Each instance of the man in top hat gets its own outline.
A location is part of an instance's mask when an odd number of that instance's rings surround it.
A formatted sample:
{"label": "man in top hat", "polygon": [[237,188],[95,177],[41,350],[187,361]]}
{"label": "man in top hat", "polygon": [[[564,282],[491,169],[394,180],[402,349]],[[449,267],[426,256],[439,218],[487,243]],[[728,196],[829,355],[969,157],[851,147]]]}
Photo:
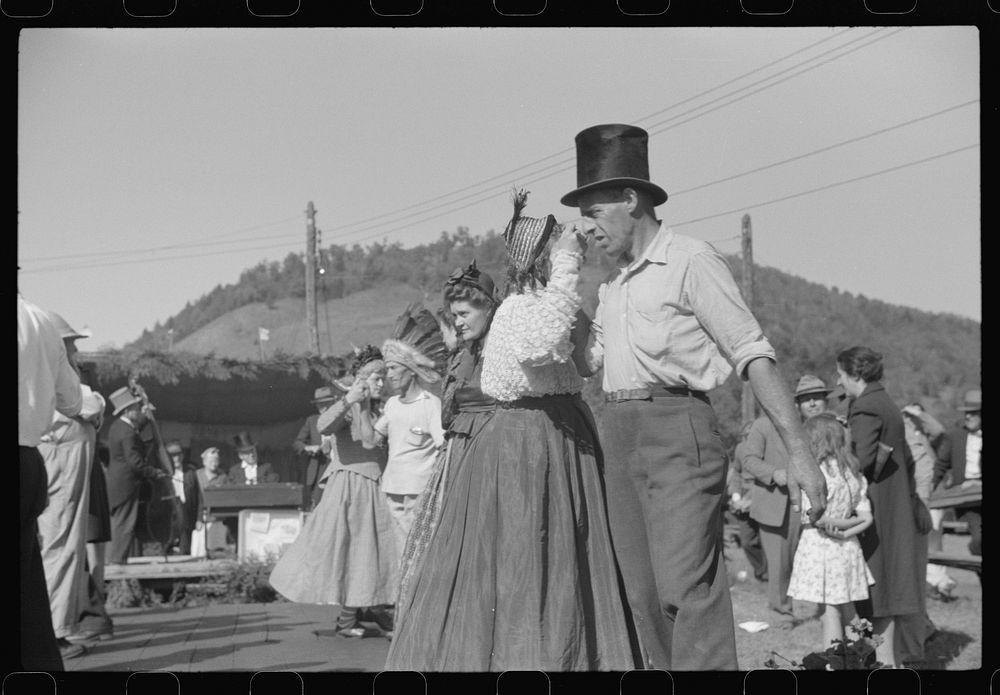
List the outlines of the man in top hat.
{"label": "man in top hat", "polygon": [[413,523],[417,502],[433,471],[433,466],[440,448],[444,443],[440,399],[427,390],[427,385],[438,381],[441,377],[435,370],[435,362],[414,346],[401,340],[389,339],[384,342],[381,350],[386,366],[386,379],[395,394],[387,400],[382,413],[373,426],[377,443],[386,442],[388,451],[387,463],[380,482],[381,490],[385,494],[394,524],[398,555],[402,555],[407,536]]}
{"label": "man in top hat", "polygon": [[199,485],[195,466],[186,460],[184,448],[179,440],[171,440],[165,444],[165,450],[172,463],[172,483],[175,495],[180,502],[183,514],[175,518],[175,527],[173,531],[181,555],[191,555],[192,532],[199,526],[201,502]]}
{"label": "man in top hat", "polygon": [[[38,448],[44,459],[48,480],[49,505],[38,518],[38,528],[54,631],[64,659],[77,657],[85,650],[71,643],[78,634],[79,618],[89,603],[87,560],[87,540],[91,469],[95,460],[97,432],[101,425],[106,404],[104,398],[82,383],[83,405],[79,414],[71,418],[57,412],[53,415],[52,427],[42,438]],[[78,372],[76,340],[91,337],[89,332],[75,330],[58,314],[49,311],[49,316],[61,335],[70,364]]]}
{"label": "man in top hat", "polygon": [[[682,670],[737,669],[733,616],[722,546],[721,508],[725,491],[726,455],[707,392],[723,383],[734,368],[750,385],[789,453],[789,467],[813,503],[810,514],[817,519],[825,507],[825,482],[809,447],[788,388],[775,368],[775,353],[742,297],[724,257],[710,244],[675,233],[656,217],[655,207],[667,201],[667,193],[649,179],[646,131],[630,125],[613,124],[590,127],[577,134],[577,188],[562,197],[563,204],[579,208],[582,217],[563,225],[564,231],[588,235],[597,247],[617,262],[618,267],[598,289],[599,303],[592,323],[581,321],[574,331],[577,367],[587,376],[602,368],[606,405],[599,428],[605,455],[608,503],[614,540],[640,637],[648,642],[661,639],[664,623],[674,620],[670,664],[651,665]],[[797,489],[792,512],[799,513]]]}
{"label": "man in top hat", "polygon": [[[965,393],[963,404],[959,409],[963,414],[963,422],[944,437],[938,451],[938,463],[935,467],[933,486],[944,480],[945,487],[959,486],[971,489],[982,488],[982,389],[971,389]],[[969,546],[970,552],[975,555],[982,555],[982,512],[980,502],[955,508],[956,519],[967,521],[971,538]]]}
{"label": "man in top hat", "polygon": [[292,446],[294,451],[301,457],[305,458],[301,481],[308,496],[310,509],[314,509],[318,503],[322,494],[322,488],[317,485],[319,479],[325,468],[331,448],[330,440],[319,432],[316,424],[320,414],[335,402],[340,396],[329,386],[322,386],[315,390],[312,401],[318,412],[308,416],[300,429]]}
{"label": "man in top hat", "polygon": [[79,414],[83,405],[83,395],[79,376],[70,363],[60,332],[44,310],[23,298],[18,291],[17,300],[18,343],[17,365],[18,369],[19,511],[19,593],[13,600],[19,603],[20,669],[31,671],[63,671],[63,662],[55,636],[37,530],[37,519],[48,504],[46,466],[38,448],[45,433],[52,425],[55,411],[71,418]]}
{"label": "man in top hat", "polygon": [[108,499],[111,512],[111,542],[108,564],[121,564],[126,563],[136,541],[136,527],[141,480],[166,476],[165,472],[147,462],[147,448],[140,434],[148,419],[148,413],[142,401],[127,386],[118,389],[108,396],[112,407],[113,421],[108,431],[109,460],[107,474]]}
{"label": "man in top hat", "polygon": [[[800,514],[791,512],[787,451],[770,418],[761,415],[752,423],[743,452],[743,468],[753,476],[754,491],[749,512],[751,518],[757,522],[768,566],[768,595],[769,607],[776,615],[776,623],[785,630],[794,625],[793,602],[787,593],[796,549],[801,530]],[[832,391],[817,377],[807,373],[799,379],[794,392],[794,400],[802,421],[826,411],[826,396]]]}
{"label": "man in top hat", "polygon": [[255,485],[263,483],[272,483],[279,482],[279,477],[269,463],[260,463],[258,450],[249,432],[241,431],[233,438],[237,454],[240,460],[240,466],[233,466],[228,475],[230,484],[239,485]]}

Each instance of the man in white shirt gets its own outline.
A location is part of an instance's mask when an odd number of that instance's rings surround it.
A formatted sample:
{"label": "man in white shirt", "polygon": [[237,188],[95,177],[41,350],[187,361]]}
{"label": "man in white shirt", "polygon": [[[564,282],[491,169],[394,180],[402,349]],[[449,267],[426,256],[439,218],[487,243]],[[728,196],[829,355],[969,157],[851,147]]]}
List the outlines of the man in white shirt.
{"label": "man in white shirt", "polygon": [[51,427],[56,410],[67,417],[75,417],[83,406],[83,394],[79,377],[71,365],[61,335],[44,311],[27,301],[18,293],[17,301],[18,319],[19,457],[20,635],[21,669],[28,671],[63,671],[62,657],[53,631],[52,618],[37,531],[37,518],[47,505],[47,475],[43,458],[38,449],[42,435]]}
{"label": "man in white shirt", "polygon": [[[89,605],[86,542],[88,522],[91,467],[94,463],[97,433],[103,419],[105,399],[88,386],[82,385],[84,397],[81,413],[71,418],[57,412],[53,417],[52,427],[42,438],[38,448],[45,462],[48,484],[49,505],[38,519],[39,539],[48,590],[54,630],[64,659],[78,656],[83,652],[67,643],[78,636],[78,618]],[[71,365],[78,374],[76,340],[89,337],[90,333],[74,330],[60,315],[49,312],[50,319],[59,331]]]}
{"label": "man in white shirt", "polygon": [[412,525],[418,499],[431,475],[438,452],[445,440],[441,420],[441,403],[439,398],[426,390],[426,384],[437,382],[440,377],[434,370],[433,362],[414,347],[398,340],[389,340],[381,347],[387,370],[387,380],[397,395],[390,397],[374,427],[377,442],[386,442],[388,447],[388,461],[380,483],[394,521],[398,553],[402,555],[406,538]]}

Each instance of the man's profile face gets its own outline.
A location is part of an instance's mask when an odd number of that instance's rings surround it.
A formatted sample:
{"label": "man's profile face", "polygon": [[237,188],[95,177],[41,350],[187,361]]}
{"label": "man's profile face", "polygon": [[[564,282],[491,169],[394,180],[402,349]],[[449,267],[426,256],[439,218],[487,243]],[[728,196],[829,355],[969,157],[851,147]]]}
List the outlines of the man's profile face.
{"label": "man's profile face", "polygon": [[581,216],[594,223],[593,242],[602,252],[616,259],[631,251],[634,220],[630,214],[620,189],[598,189],[581,194],[578,201]]}
{"label": "man's profile face", "polygon": [[412,384],[415,377],[412,371],[403,365],[397,362],[388,362],[386,369],[386,378],[394,392],[400,395],[404,395],[408,390]]}

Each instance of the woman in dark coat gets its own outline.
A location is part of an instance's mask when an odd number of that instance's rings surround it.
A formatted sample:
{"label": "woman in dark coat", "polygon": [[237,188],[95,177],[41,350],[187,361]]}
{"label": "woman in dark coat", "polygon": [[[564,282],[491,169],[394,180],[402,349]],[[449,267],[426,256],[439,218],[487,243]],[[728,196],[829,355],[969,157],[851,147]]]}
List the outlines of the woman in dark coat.
{"label": "woman in dark coat", "polygon": [[[862,549],[876,583],[870,587],[870,606],[862,606],[861,615],[871,618],[875,634],[881,635],[883,639],[876,652],[877,660],[890,667],[901,666],[897,628],[902,628],[906,615],[924,613],[924,572],[927,548],[926,538],[918,533],[914,513],[914,463],[905,441],[905,429],[901,413],[880,383],[883,374],[882,355],[866,347],[853,347],[837,355],[838,381],[851,399],[848,418],[854,452],[869,483],[868,489],[873,508],[874,524],[860,535]],[[892,448],[890,453],[879,455],[880,443]]]}

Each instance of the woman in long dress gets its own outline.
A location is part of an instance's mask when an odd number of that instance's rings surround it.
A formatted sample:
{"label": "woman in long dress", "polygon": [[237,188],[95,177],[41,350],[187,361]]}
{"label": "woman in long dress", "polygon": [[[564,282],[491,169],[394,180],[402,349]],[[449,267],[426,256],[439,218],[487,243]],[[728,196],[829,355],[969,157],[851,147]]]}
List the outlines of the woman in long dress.
{"label": "woman in long dress", "polygon": [[[307,519],[300,533],[275,565],[269,580],[275,590],[292,602],[340,605],[342,609],[337,622],[337,634],[346,637],[360,637],[366,634],[360,622],[366,608],[383,606],[394,602],[397,586],[398,552],[393,535],[391,518],[378,482],[386,463],[385,448],[366,448],[365,443],[371,441],[363,426],[371,421],[371,411],[377,407],[385,376],[385,365],[377,348],[369,346],[360,352],[352,367],[353,382],[344,396],[321,414],[317,423],[320,433],[331,437],[330,462],[319,480],[325,488],[319,503]],[[391,621],[385,612],[375,609],[367,613],[385,630]]]}
{"label": "woman in long dress", "polygon": [[470,439],[460,458],[452,458],[438,523],[402,601],[386,668],[424,671],[581,670],[630,670],[642,664],[611,543],[601,467],[601,456],[592,415],[579,394],[583,383],[571,359],[570,331],[581,303],[577,287],[583,247],[571,234],[555,243],[552,274],[546,287],[543,252],[554,221],[518,218],[518,208],[506,234],[512,294],[496,310],[483,352],[481,386],[483,394],[498,401],[495,411],[480,433]]}

